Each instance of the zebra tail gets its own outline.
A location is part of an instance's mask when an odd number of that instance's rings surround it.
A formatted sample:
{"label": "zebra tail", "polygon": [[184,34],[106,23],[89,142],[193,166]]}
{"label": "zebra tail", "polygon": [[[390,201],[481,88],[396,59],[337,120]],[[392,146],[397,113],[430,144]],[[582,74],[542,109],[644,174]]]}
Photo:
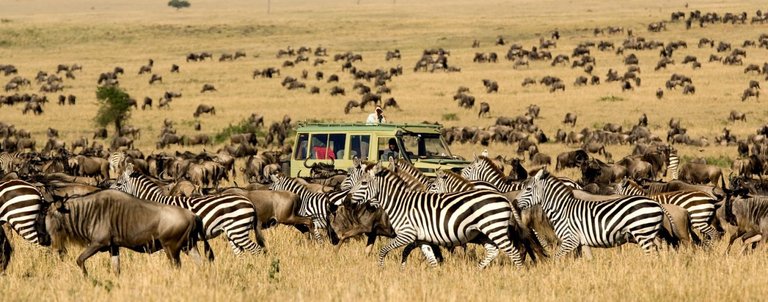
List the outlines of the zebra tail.
{"label": "zebra tail", "polygon": [[670,231],[663,227],[663,221],[662,226],[659,230],[658,236],[669,244],[673,246],[674,249],[678,249],[680,244],[680,240],[678,234],[680,233],[676,229],[674,222],[671,215],[667,211],[667,210],[661,207],[665,216],[669,221]]}
{"label": "zebra tail", "polygon": [[13,251],[9,238],[7,238],[4,229],[0,226],[0,274],[4,273],[6,269],[10,262]]}
{"label": "zebra tail", "polygon": [[202,220],[199,216],[195,215],[195,233],[191,236],[196,236],[202,240],[204,245],[204,251],[205,255],[209,262],[213,262],[215,257],[212,249],[206,237],[204,226]]}

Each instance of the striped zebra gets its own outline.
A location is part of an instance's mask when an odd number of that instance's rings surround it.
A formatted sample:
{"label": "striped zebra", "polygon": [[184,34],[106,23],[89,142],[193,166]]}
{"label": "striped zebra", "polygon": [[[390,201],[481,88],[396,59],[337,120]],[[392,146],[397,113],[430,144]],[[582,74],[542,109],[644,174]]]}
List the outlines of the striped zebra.
{"label": "striped zebra", "polygon": [[398,171],[399,175],[404,173],[414,178],[420,182],[425,188],[431,184],[433,180],[425,175],[417,168],[411,164],[411,163],[404,159],[399,159],[391,163],[390,167],[394,166],[393,171]]}
{"label": "striped zebra", "polygon": [[296,194],[302,201],[298,211],[299,216],[310,217],[313,224],[315,240],[319,242],[323,240],[320,231],[327,228],[328,222],[329,206],[332,204],[342,204],[342,201],[347,197],[349,190],[338,191],[327,193],[313,192],[309,190],[302,184],[291,178],[277,174],[273,174],[269,176],[273,182],[269,185],[270,190],[279,191],[287,191]]}
{"label": "striped zebra", "polygon": [[[36,244],[47,246],[51,244],[50,237],[44,232],[37,232],[45,227],[43,225],[45,216],[42,212],[44,205],[44,201],[42,195],[33,185],[21,180],[10,180],[0,184],[0,225],[4,225],[8,223],[12,229],[27,241]],[[12,249],[9,239],[2,228],[0,228],[0,272],[5,271],[11,259]]]}
{"label": "striped zebra", "polygon": [[15,171],[18,163],[22,153],[16,152],[11,153],[5,152],[0,152],[0,171],[3,175],[11,172]]}
{"label": "striped zebra", "polygon": [[667,169],[667,173],[671,175],[671,179],[675,180],[679,179],[679,157],[676,149],[669,150]]}
{"label": "striped zebra", "polygon": [[711,246],[711,240],[719,238],[719,234],[710,224],[715,217],[715,204],[718,201],[709,195],[703,192],[691,190],[661,193],[657,194],[647,194],[639,185],[632,181],[626,179],[616,185],[617,194],[632,196],[645,196],[662,204],[673,204],[681,207],[689,213],[691,225],[702,233],[709,237],[705,241],[706,244]]}
{"label": "striped zebra", "polygon": [[[383,168],[378,163],[352,190],[352,203],[370,202],[374,206],[381,206],[385,211],[397,235],[379,251],[378,264],[383,267],[385,256],[392,250],[415,242],[436,244],[446,246],[463,246],[470,242],[483,244],[486,250],[486,255],[479,264],[479,268],[484,268],[497,256],[500,248],[510,258],[517,267],[523,266],[519,252],[510,239],[511,233],[510,223],[513,218],[511,205],[504,196],[496,192],[481,190],[444,194],[409,191],[401,178],[395,173]],[[428,262],[432,265],[437,265],[437,260],[428,255]]]}
{"label": "striped zebra", "polygon": [[[462,170],[461,176],[470,181],[484,181],[496,187],[497,191],[504,193],[521,190],[526,185],[522,182],[512,182],[508,181],[502,170],[490,158],[483,156],[479,156]],[[583,188],[574,181],[564,177],[559,177],[559,180],[567,186],[573,189],[581,189]]]}
{"label": "striped zebra", "polygon": [[[517,198],[519,207],[525,209],[540,204],[546,216],[553,225],[555,233],[561,242],[560,246],[555,256],[559,258],[582,246],[591,247],[610,247],[617,246],[632,240],[638,243],[646,254],[656,251],[656,245],[654,240],[659,232],[664,213],[662,207],[656,202],[647,198],[638,196],[631,196],[600,202],[585,201],[574,197],[572,191],[558,179],[551,176],[546,170],[540,170],[536,175],[528,180],[525,188]],[[587,258],[592,257],[587,249]]]}
{"label": "striped zebra", "polygon": [[118,152],[113,152],[109,154],[108,160],[109,164],[109,174],[115,177],[120,174],[120,169],[124,166],[126,158],[125,152],[117,151]]}
{"label": "striped zebra", "polygon": [[0,184],[0,225],[9,223],[12,229],[28,242],[44,245],[51,243],[46,235],[38,233],[36,226],[37,220],[40,215],[44,202],[42,195],[36,187],[22,180],[10,180]]}
{"label": "striped zebra", "polygon": [[[164,196],[162,189],[149,178],[141,173],[133,171],[133,165],[129,163],[125,165],[123,173],[119,176],[111,187],[129,194],[141,199],[182,207],[191,211],[202,219],[207,239],[212,239],[223,233],[227,238],[234,253],[238,255],[245,251],[257,253],[265,250],[264,239],[261,232],[257,214],[251,202],[242,196],[231,194],[214,195],[199,197],[188,197]],[[249,229],[253,229],[255,233],[256,243],[249,238]]]}

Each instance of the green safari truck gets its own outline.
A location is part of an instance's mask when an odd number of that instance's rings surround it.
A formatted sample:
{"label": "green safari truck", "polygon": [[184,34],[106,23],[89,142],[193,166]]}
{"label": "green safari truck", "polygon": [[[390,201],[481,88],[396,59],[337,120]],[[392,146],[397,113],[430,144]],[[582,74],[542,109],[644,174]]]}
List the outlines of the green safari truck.
{"label": "green safari truck", "polygon": [[346,170],[352,167],[354,157],[374,162],[379,161],[387,162],[391,158],[402,158],[409,161],[426,175],[433,177],[437,169],[459,171],[469,163],[463,159],[452,155],[440,132],[441,126],[425,124],[387,124],[369,125],[361,123],[310,123],[300,125],[297,131],[291,158],[290,171],[291,177],[304,176],[309,176],[309,166],[316,162],[333,163],[336,169]]}

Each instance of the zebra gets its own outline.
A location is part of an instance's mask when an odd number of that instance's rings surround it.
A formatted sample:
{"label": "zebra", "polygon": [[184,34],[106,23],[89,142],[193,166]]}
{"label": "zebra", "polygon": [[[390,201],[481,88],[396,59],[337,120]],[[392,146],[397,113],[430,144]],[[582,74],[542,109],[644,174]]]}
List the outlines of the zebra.
{"label": "zebra", "polygon": [[708,237],[704,243],[711,247],[712,243],[710,240],[720,238],[719,233],[709,224],[715,217],[715,204],[717,200],[713,198],[708,194],[703,192],[691,190],[670,192],[655,194],[648,194],[637,184],[630,180],[626,179],[616,185],[617,194],[633,196],[645,196],[661,204],[673,204],[681,207],[689,213],[691,226],[697,229]]}
{"label": "zebra", "polygon": [[678,172],[679,164],[679,157],[676,149],[669,150],[667,169],[667,173],[671,175],[671,179],[676,180],[679,178],[679,170]]}
{"label": "zebra", "polygon": [[592,258],[588,247],[611,247],[620,245],[631,240],[638,243],[646,254],[657,251],[654,240],[659,232],[664,213],[660,204],[645,197],[637,196],[631,196],[600,202],[593,202],[577,199],[568,187],[555,177],[551,176],[546,170],[542,169],[534,176],[528,180],[526,186],[517,199],[518,205],[522,210],[540,204],[546,216],[553,225],[555,233],[562,243],[554,257],[559,258],[583,246],[587,247],[586,252],[587,258]]}
{"label": "zebra", "polygon": [[[162,189],[147,176],[133,170],[133,164],[128,163],[111,187],[141,199],[182,207],[191,211],[202,219],[207,239],[215,238],[223,232],[226,236],[235,255],[239,255],[244,251],[248,251],[254,254],[266,251],[264,240],[260,229],[261,225],[252,203],[247,199],[241,196],[233,194],[212,195],[200,197],[188,197],[166,196],[162,193]],[[254,229],[256,242],[251,241],[249,234],[250,229]]]}
{"label": "zebra", "polygon": [[[46,232],[42,232],[45,215],[42,214],[45,202],[41,193],[36,187],[29,183],[22,180],[10,180],[0,184],[0,225],[9,224],[12,229],[28,242],[44,246],[49,246],[51,242],[49,237]],[[12,249],[4,231],[0,228],[0,241],[3,245],[0,249],[0,272],[4,271],[9,263],[11,256]]]}
{"label": "zebra", "polygon": [[[500,248],[518,268],[522,266],[521,255],[510,239],[514,232],[511,230],[512,208],[509,201],[502,195],[497,192],[481,190],[444,194],[408,191],[405,183],[396,173],[382,168],[380,162],[366,174],[363,178],[351,191],[353,203],[369,202],[373,206],[380,206],[385,210],[397,235],[380,250],[378,257],[378,266],[383,266],[386,255],[393,249],[413,243],[432,243],[445,246],[463,246],[470,242],[483,244],[486,250],[486,255],[479,264],[479,268],[484,268],[497,256]],[[428,256],[428,261],[432,266],[437,265],[437,260],[433,257]]]}
{"label": "zebra", "polygon": [[301,216],[310,217],[313,223],[313,231],[316,241],[321,242],[322,240],[320,230],[327,228],[328,222],[327,220],[329,212],[329,208],[331,204],[340,205],[347,196],[350,190],[345,190],[326,193],[313,192],[309,190],[302,184],[291,178],[281,175],[274,174],[270,175],[272,182],[269,186],[270,190],[279,191],[288,191],[296,194],[301,198],[302,202],[297,213]]}
{"label": "zebra", "polygon": [[126,159],[126,155],[125,152],[119,151],[115,152],[113,152],[109,155],[108,159],[109,165],[109,174],[112,175],[119,175],[120,171],[119,169],[124,165]]}
{"label": "zebra", "polygon": [[16,171],[17,164],[22,156],[20,152],[15,152],[11,153],[5,152],[0,152],[0,171],[3,175],[11,172]]}
{"label": "zebra", "polygon": [[[500,192],[504,193],[521,190],[525,186],[524,182],[508,182],[503,172],[490,158],[481,155],[476,157],[474,161],[461,170],[461,176],[470,181],[484,181],[492,185]],[[582,189],[582,187],[573,180],[563,177],[558,178],[567,186],[573,189]]]}

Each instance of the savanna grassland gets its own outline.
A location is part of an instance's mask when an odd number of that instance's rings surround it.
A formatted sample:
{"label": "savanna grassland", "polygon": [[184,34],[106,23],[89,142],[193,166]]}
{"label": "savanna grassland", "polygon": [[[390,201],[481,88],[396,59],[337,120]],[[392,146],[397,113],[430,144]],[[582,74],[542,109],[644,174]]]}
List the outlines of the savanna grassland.
{"label": "savanna grassland", "polygon": [[[669,118],[680,117],[692,138],[706,137],[712,142],[725,126],[741,139],[768,121],[768,110],[761,102],[738,100],[750,80],[764,78],[742,73],[744,67],[705,62],[714,49],[695,47],[702,36],[738,46],[768,31],[768,25],[711,25],[686,31],[682,23],[669,24],[666,32],[648,33],[645,26],[650,22],[667,20],[673,11],[703,10],[721,13],[768,9],[763,1],[690,1],[688,10],[684,1],[454,1],[360,1],[272,1],[270,14],[265,13],[267,1],[234,1],[193,0],[191,8],[178,11],[166,6],[164,1],[0,0],[0,64],[15,64],[21,76],[32,79],[39,70],[54,72],[57,64],[83,64],[76,80],[65,80],[65,93],[79,96],[77,106],[46,105],[42,116],[21,115],[21,106],[0,108],[0,121],[31,131],[41,147],[47,127],[57,128],[65,141],[92,135],[96,110],[95,89],[99,73],[121,66],[127,71],[120,79],[121,86],[136,99],[157,98],[166,90],[180,91],[184,97],[174,100],[169,110],[134,110],[129,123],[143,129],[137,147],[150,154],[164,119],[173,120],[180,134],[194,134],[192,114],[199,103],[215,105],[217,115],[200,117],[204,134],[214,134],[256,112],[265,115],[267,124],[289,114],[294,120],[363,121],[369,112],[342,113],[347,100],[360,97],[352,93],[353,78],[329,57],[329,63],[316,67],[303,62],[294,68],[281,68],[282,74],[298,77],[303,69],[339,75],[348,95],[331,97],[326,90],[335,85],[309,78],[305,83],[322,88],[318,96],[303,90],[289,91],[280,86],[280,79],[250,79],[254,68],[279,67],[285,59],[275,58],[276,50],[291,46],[327,47],[330,55],[348,51],[362,54],[365,60],[354,65],[365,70],[402,65],[406,73],[387,84],[403,110],[386,110],[388,120],[398,122],[438,121],[447,126],[489,126],[500,116],[519,116],[530,103],[541,106],[542,118],[535,122],[549,135],[555,134],[566,111],[578,114],[577,128],[599,127],[610,121],[630,128],[642,113],[648,114],[650,128],[663,138]],[[92,276],[84,278],[73,262],[81,249],[73,246],[62,262],[45,249],[32,246],[14,236],[15,255],[5,276],[0,277],[0,295],[5,300],[119,301],[128,300],[444,300],[645,300],[760,300],[768,293],[764,271],[768,261],[763,250],[747,256],[723,256],[723,241],[714,250],[662,251],[659,257],[646,256],[634,245],[596,252],[594,261],[568,259],[515,270],[506,259],[484,271],[475,270],[482,247],[447,255],[445,264],[432,269],[416,254],[404,270],[397,263],[398,251],[390,254],[384,269],[377,268],[374,256],[363,255],[363,242],[354,242],[335,250],[328,244],[316,245],[291,228],[280,227],[265,231],[269,251],[268,255],[234,257],[223,239],[212,240],[218,257],[214,264],[195,267],[187,256],[181,269],[173,269],[161,253],[150,256],[123,252],[123,275],[111,274],[107,254],[96,255],[87,264]],[[639,56],[643,85],[625,93],[616,82],[575,88],[571,83],[583,70],[531,61],[531,67],[514,70],[511,62],[473,64],[473,53],[495,51],[502,57],[509,47],[492,45],[497,35],[528,49],[557,28],[562,36],[552,54],[568,54],[579,42],[607,40],[620,44],[624,35],[592,36],[593,27],[622,26],[648,39],[666,42],[684,39],[689,47],[675,52],[676,65],[654,72],[659,50],[625,51]],[[425,48],[449,48],[449,65],[461,67],[461,73],[412,73],[412,67]],[[458,86],[467,86],[478,100],[490,103],[492,118],[477,118],[477,111],[460,109],[451,97]],[[691,76],[697,94],[685,97],[680,91],[666,91],[661,101],[654,94],[674,72]],[[736,147],[711,146],[706,148],[678,147],[682,156],[736,159]],[[234,62],[184,62],[189,52],[232,53],[245,50],[247,57]],[[594,74],[604,78],[609,68],[625,71],[621,56],[592,49],[597,62]],[[549,93],[543,85],[520,87],[524,77],[541,78],[548,74],[565,80],[566,92]],[[136,73],[151,57],[155,62],[154,72],[163,76],[163,84],[148,85],[149,76]],[[768,49],[747,48],[746,64],[768,62]],[[453,152],[466,157],[483,150],[479,145],[452,145]],[[516,146],[493,144],[488,148],[491,154],[513,155]],[[481,81],[486,78],[500,82],[499,94],[485,94]],[[696,71],[680,63],[685,55],[695,55],[704,66]],[[728,123],[727,114],[733,109],[746,112],[748,122]],[[541,144],[541,151],[554,155],[570,148],[559,144]],[[400,49],[403,61],[384,61],[386,50]],[[616,159],[630,152],[629,146],[607,146]],[[214,84],[218,92],[200,94],[204,83]],[[182,66],[179,75],[168,72],[173,63]],[[482,44],[479,49],[469,48],[475,38]],[[20,92],[37,92],[37,84]],[[457,120],[442,120],[453,113]],[[11,78],[0,76],[2,85]]]}

